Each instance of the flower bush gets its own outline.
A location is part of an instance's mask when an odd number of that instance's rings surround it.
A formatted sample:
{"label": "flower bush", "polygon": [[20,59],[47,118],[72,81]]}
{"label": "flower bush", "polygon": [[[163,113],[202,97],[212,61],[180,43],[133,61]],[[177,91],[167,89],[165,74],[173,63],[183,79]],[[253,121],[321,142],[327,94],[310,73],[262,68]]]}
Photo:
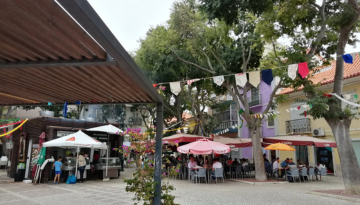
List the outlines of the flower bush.
{"label": "flower bush", "polygon": [[[140,156],[143,156],[143,160],[146,153],[155,153],[155,146],[154,133],[152,129],[148,129],[146,133],[140,133],[142,129],[126,129],[128,130],[120,135],[129,135],[130,137],[131,146],[127,146],[123,145],[121,148],[115,149],[126,156],[130,156],[133,151],[136,154],[134,160],[128,159],[127,164],[137,163],[137,168],[133,175],[133,179],[123,179],[127,184],[126,191],[135,193],[134,201],[137,201],[137,203],[141,202],[148,205],[153,204],[155,193],[156,182],[154,180],[155,169],[154,168],[154,161],[152,160],[144,161],[144,166],[141,166],[141,161]],[[173,205],[175,197],[169,193],[175,189],[175,188],[167,183],[162,183],[161,190],[161,203],[165,205]],[[162,178],[164,178],[167,174],[173,176],[177,176],[179,172],[179,166],[169,170],[163,173]],[[172,145],[179,145],[176,143],[172,143]]]}

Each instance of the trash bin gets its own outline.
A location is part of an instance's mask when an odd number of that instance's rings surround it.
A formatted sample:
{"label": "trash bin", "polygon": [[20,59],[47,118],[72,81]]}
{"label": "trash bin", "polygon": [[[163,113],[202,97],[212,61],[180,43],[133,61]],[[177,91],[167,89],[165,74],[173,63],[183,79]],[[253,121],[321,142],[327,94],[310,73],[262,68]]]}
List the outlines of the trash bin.
{"label": "trash bin", "polygon": [[14,181],[17,182],[21,181],[21,183],[24,179],[25,171],[25,169],[18,169],[18,170],[15,175]]}

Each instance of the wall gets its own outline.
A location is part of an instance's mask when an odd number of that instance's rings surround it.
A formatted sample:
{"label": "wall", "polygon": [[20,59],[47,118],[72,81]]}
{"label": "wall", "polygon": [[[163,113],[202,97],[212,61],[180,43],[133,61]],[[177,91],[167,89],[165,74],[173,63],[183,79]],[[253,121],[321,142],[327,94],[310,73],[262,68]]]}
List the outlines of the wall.
{"label": "wall", "polygon": [[[273,89],[271,85],[268,85],[262,81],[261,80],[259,87],[259,92],[261,95],[261,101],[260,105],[256,106],[253,106],[249,109],[251,110],[255,113],[263,113],[263,112],[266,108],[268,104],[270,99],[270,95]],[[265,118],[262,122],[262,137],[274,137],[275,135],[275,127],[270,127],[270,129],[267,125],[267,121]],[[243,126],[241,129],[241,138],[250,138],[249,130],[246,122],[245,120]],[[252,148],[250,147],[248,148],[243,148],[242,150],[243,158],[252,158]],[[250,92],[248,92],[247,96],[250,96]]]}
{"label": "wall", "polygon": [[[278,106],[278,111],[281,113],[277,116],[279,124],[278,130],[279,128],[279,135],[287,135],[286,130],[285,121],[292,119],[291,114],[285,110],[288,109],[294,104],[296,99],[303,99],[306,97],[302,95],[296,98],[292,98]],[[335,139],[333,135],[330,127],[324,119],[320,119],[314,120],[311,116],[307,116],[310,120],[312,130],[316,128],[323,128],[325,136],[323,137],[319,137],[320,139],[324,139],[328,140],[335,141]],[[351,124],[350,129],[350,136],[353,141],[360,140],[360,120],[354,119]],[[333,148],[333,160],[335,173],[337,176],[341,176],[341,171],[340,160],[338,154],[337,148]],[[355,91],[359,96],[360,82],[356,84],[344,85],[343,93],[351,92]],[[309,154],[309,162],[315,164],[314,157],[316,162],[316,154],[313,153],[311,145],[309,148],[308,146]],[[327,85],[325,92],[331,92],[332,85]],[[282,152],[279,153],[281,158],[285,157],[285,154]],[[306,135],[313,136],[311,132]],[[298,91],[301,92],[303,91]]]}

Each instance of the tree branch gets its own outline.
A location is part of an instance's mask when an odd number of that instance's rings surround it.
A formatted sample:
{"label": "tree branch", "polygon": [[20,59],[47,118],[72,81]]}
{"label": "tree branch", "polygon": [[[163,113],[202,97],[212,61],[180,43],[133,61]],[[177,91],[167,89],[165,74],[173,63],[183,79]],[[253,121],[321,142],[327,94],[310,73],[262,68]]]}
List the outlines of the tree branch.
{"label": "tree branch", "polygon": [[220,59],[215,53],[216,52],[211,51],[213,50],[211,48],[210,51],[213,55],[215,58],[219,63],[222,67],[225,72],[227,70],[223,63],[222,63]]}
{"label": "tree branch", "polygon": [[307,55],[309,58],[314,55],[315,52],[321,40],[324,38],[326,30],[326,21],[325,10],[326,0],[323,0],[322,5],[321,7],[315,4],[319,9],[319,13],[321,16],[321,26],[320,30],[317,35],[314,42],[312,44],[310,50]]}
{"label": "tree branch", "polygon": [[277,90],[283,86],[281,85],[283,81],[283,79],[280,79],[280,82],[276,85],[271,94],[269,100],[269,102],[267,106],[263,112],[263,113],[267,113],[271,107],[273,103],[273,98],[275,97],[276,93]]}
{"label": "tree branch", "polygon": [[202,51],[203,53],[206,57],[207,58],[207,62],[211,70],[214,71],[213,67],[212,66],[209,58],[207,54],[205,53],[207,52]]}
{"label": "tree branch", "polygon": [[273,43],[273,51],[275,56],[279,63],[283,63],[282,62],[280,57],[278,57],[276,49],[276,46],[274,42]]}
{"label": "tree branch", "polygon": [[206,68],[200,66],[194,63],[187,61],[179,56],[174,50],[170,49],[176,56],[177,58],[183,62],[194,66],[198,68],[213,74],[215,74],[215,72]]}

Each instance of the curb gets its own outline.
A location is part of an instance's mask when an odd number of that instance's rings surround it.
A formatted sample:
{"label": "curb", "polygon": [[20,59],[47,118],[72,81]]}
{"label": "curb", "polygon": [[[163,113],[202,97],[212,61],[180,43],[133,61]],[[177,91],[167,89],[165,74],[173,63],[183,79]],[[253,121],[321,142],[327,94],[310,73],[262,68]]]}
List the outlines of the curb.
{"label": "curb", "polygon": [[242,180],[238,180],[230,179],[228,181],[238,182],[252,185],[259,185],[274,184],[288,184],[290,183],[286,181],[282,181],[266,182],[251,182]]}
{"label": "curb", "polygon": [[333,198],[338,199],[345,200],[353,202],[360,202],[360,199],[350,197],[346,196],[342,196],[333,194],[329,194],[317,192],[308,192],[307,194],[315,195],[320,196]]}

